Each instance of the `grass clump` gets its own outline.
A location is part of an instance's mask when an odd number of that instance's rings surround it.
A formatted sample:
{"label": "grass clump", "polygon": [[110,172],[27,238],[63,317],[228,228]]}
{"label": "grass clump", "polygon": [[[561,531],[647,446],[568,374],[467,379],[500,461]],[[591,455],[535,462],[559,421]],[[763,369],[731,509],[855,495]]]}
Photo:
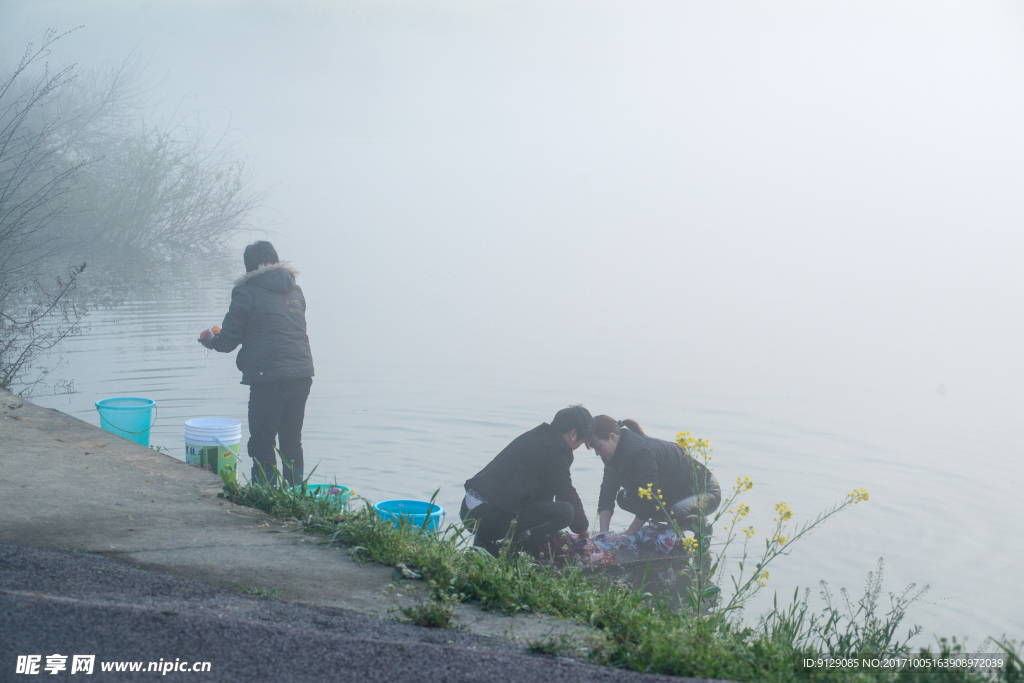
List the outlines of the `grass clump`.
{"label": "grass clump", "polygon": [[456,614],[456,610],[460,602],[457,596],[443,596],[441,597],[433,597],[419,604],[409,607],[400,607],[399,611],[408,623],[431,628],[459,628]]}
{"label": "grass clump", "polygon": [[553,634],[534,640],[527,640],[526,645],[526,650],[532,654],[537,654],[558,657],[566,657],[574,655],[580,652],[580,646],[576,639],[566,633]]}
{"label": "grass clump", "polygon": [[281,593],[275,588],[267,588],[254,585],[248,586],[238,582],[236,585],[239,590],[245,594],[254,596],[275,598],[280,597]]}
{"label": "grass clump", "polygon": [[[888,606],[882,606],[882,562],[869,576],[864,596],[854,601],[844,589],[837,597],[822,583],[823,608],[816,611],[810,607],[809,592],[795,593],[789,606],[776,607],[752,626],[741,619],[743,603],[768,581],[767,563],[789,550],[793,542],[835,513],[866,498],[866,492],[855,492],[811,522],[788,534],[782,524],[793,516],[788,506],[776,507],[779,517],[760,558],[749,560],[744,542],[739,580],[733,577],[733,594],[726,600],[699,567],[721,571],[723,557],[705,558],[708,538],[690,540],[688,571],[695,587],[677,609],[665,598],[570,567],[560,570],[505,547],[496,558],[471,544],[471,534],[462,524],[435,531],[380,519],[368,502],[355,511],[344,511],[301,486],[289,491],[261,485],[227,483],[223,494],[234,502],[256,507],[278,517],[302,520],[309,531],[348,548],[354,559],[402,567],[403,576],[419,575],[429,588],[431,599],[420,605],[400,610],[412,624],[450,628],[458,603],[473,600],[485,608],[505,613],[538,612],[575,620],[596,629],[587,656],[595,663],[637,671],[745,682],[815,683],[819,681],[902,683],[1022,683],[1020,658],[1013,643],[989,641],[1004,650],[1006,665],[994,673],[962,668],[823,668],[804,665],[809,660],[850,657],[883,659],[910,656],[908,640],[919,632],[919,627],[908,628],[904,638],[899,635],[908,608],[922,594],[911,587],[899,594],[889,594]],[[965,653],[961,643],[940,640],[936,652],[927,647],[916,655],[931,658]],[[549,639],[528,644],[532,651],[557,655],[565,651],[564,643]],[[748,510],[740,503],[729,523],[734,529]],[[738,480],[736,494],[750,489],[750,480]],[[733,495],[722,507],[726,509],[736,501]]]}

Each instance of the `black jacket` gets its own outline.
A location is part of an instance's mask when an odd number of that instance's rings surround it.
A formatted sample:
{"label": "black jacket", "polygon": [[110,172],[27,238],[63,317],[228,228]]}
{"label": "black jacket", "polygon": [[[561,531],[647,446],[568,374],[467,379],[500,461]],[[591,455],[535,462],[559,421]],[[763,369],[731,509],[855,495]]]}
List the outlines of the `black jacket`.
{"label": "black jacket", "polygon": [[691,457],[675,443],[657,439],[623,428],[613,458],[605,465],[598,506],[599,511],[614,509],[616,496],[621,486],[631,498],[638,496],[638,489],[650,486],[653,499],[641,498],[641,510],[637,515],[651,520],[656,514],[657,493],[660,488],[665,507],[670,506],[682,499],[705,491],[711,474],[705,466]]}
{"label": "black jacket", "polygon": [[220,333],[214,337],[211,347],[220,352],[231,352],[241,343],[235,364],[242,373],[242,384],[313,377],[314,371],[309,341],[306,332],[305,313],[306,305],[302,291],[295,282],[296,271],[285,262],[263,266],[240,277],[232,291],[230,308],[223,321]]}
{"label": "black jacket", "polygon": [[465,483],[466,488],[475,492],[486,502],[500,508],[513,515],[518,515],[523,504],[557,500],[571,503],[576,511],[570,529],[578,534],[588,528],[589,524],[570,475],[570,467],[574,459],[573,452],[561,434],[548,423],[544,423],[515,439],[504,449],[479,473]]}

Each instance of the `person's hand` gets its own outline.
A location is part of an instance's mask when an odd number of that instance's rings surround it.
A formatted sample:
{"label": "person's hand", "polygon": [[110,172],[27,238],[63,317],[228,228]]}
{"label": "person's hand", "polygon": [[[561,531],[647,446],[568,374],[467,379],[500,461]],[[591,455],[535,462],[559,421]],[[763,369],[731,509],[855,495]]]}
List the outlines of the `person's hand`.
{"label": "person's hand", "polygon": [[212,349],[212,343],[215,335],[212,329],[205,329],[201,334],[198,340],[203,346],[209,349]]}
{"label": "person's hand", "polygon": [[590,543],[590,539],[589,530],[584,530],[583,532],[579,534],[580,538],[586,542]]}

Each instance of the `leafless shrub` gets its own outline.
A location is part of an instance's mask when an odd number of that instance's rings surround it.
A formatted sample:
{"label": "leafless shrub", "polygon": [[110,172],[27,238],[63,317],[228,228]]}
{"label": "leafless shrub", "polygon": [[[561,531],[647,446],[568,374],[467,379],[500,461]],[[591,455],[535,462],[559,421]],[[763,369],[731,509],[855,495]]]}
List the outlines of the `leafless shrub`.
{"label": "leafless shrub", "polygon": [[49,30],[38,48],[30,44],[13,71],[0,79],[0,306],[9,292],[15,288],[47,258],[59,252],[62,247],[63,227],[58,221],[67,211],[85,162],[69,160],[60,119],[47,117],[42,112],[73,79],[73,66],[54,72],[45,64],[40,73],[34,73],[35,67],[49,55],[49,48],[60,36]]}
{"label": "leafless shrub", "polygon": [[41,355],[53,348],[67,337],[79,334],[86,310],[70,296],[77,286],[77,279],[86,267],[84,263],[79,266],[72,266],[51,285],[36,279],[23,284],[19,290],[9,292],[6,302],[14,305],[0,306],[0,389],[10,389],[14,384],[20,387],[19,395],[27,395],[45,380],[50,370],[44,369],[33,376],[29,376]]}
{"label": "leafless shrub", "polygon": [[82,208],[74,213],[79,232],[90,237],[90,242],[118,252],[213,251],[242,228],[251,213],[262,201],[262,195],[250,190],[250,175],[244,163],[233,157],[231,148],[220,139],[210,143],[205,128],[180,124],[175,126],[142,125],[128,138],[108,148],[102,156],[91,157],[86,172],[82,174],[82,192],[76,203]]}
{"label": "leafless shrub", "polygon": [[77,74],[74,66],[53,70],[48,63],[51,47],[63,35],[47,30],[38,46],[30,44],[9,74],[0,73],[0,387],[23,386],[24,391],[41,382],[46,372],[28,379],[40,356],[67,337],[79,333],[86,307],[75,294],[88,256],[93,292],[105,289],[95,282],[118,272],[119,264],[131,259],[144,262],[151,256],[190,256],[212,253],[245,226],[266,195],[253,189],[251,172],[230,142],[227,130],[216,136],[195,117],[172,116],[170,122],[154,122],[149,97],[153,89],[147,65],[136,53],[112,66]]}
{"label": "leafless shrub", "polygon": [[[62,119],[46,115],[47,108],[73,80],[73,66],[52,72],[46,61],[53,43],[62,36],[48,30],[38,46],[30,44],[11,73],[0,78],[0,388],[8,389],[34,366],[39,354],[78,330],[84,312],[69,299],[85,266],[74,267],[51,281],[40,273],[43,264],[67,246],[61,218],[67,213],[85,162],[69,159]],[[42,380],[30,381],[26,388]]]}
{"label": "leafless shrub", "polygon": [[63,126],[67,165],[85,164],[79,176],[79,190],[63,219],[75,235],[82,250],[118,255],[161,252],[211,252],[247,225],[253,211],[263,203],[266,194],[254,189],[250,169],[231,143],[228,129],[216,135],[195,116],[183,117],[174,114],[169,122],[153,122],[153,110],[149,100],[154,88],[147,64],[139,54],[134,53],[120,63],[82,73],[50,107],[67,124]]}

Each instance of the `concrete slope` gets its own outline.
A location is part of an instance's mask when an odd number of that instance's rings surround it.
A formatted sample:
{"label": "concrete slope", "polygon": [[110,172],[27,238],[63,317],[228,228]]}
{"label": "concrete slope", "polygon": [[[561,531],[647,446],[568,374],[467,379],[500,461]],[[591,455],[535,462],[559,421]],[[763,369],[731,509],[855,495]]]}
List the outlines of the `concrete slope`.
{"label": "concrete slope", "polygon": [[387,609],[392,602],[383,594],[393,575],[389,567],[353,564],[340,548],[325,549],[293,526],[277,523],[260,511],[231,504],[217,497],[221,484],[220,477],[109,433],[59,411],[43,408],[5,392],[0,394],[0,542],[101,553],[138,566],[155,568],[219,585],[275,589],[288,599],[373,613]]}
{"label": "concrete slope", "polygon": [[[169,456],[141,446],[55,410],[40,407],[6,392],[0,392],[0,543],[98,553],[135,566],[158,570],[238,590],[239,586],[271,592],[286,600],[382,615],[397,605],[409,605],[427,595],[419,581],[400,581],[397,590],[391,589],[393,569],[375,564],[360,565],[349,560],[345,549],[324,546],[317,538],[302,532],[299,524],[280,522],[257,510],[231,504],[216,496],[221,490],[221,478]],[[462,625],[473,633],[502,636],[522,642],[553,633],[584,632],[588,629],[572,622],[536,615],[500,616],[465,604],[457,611]]]}

